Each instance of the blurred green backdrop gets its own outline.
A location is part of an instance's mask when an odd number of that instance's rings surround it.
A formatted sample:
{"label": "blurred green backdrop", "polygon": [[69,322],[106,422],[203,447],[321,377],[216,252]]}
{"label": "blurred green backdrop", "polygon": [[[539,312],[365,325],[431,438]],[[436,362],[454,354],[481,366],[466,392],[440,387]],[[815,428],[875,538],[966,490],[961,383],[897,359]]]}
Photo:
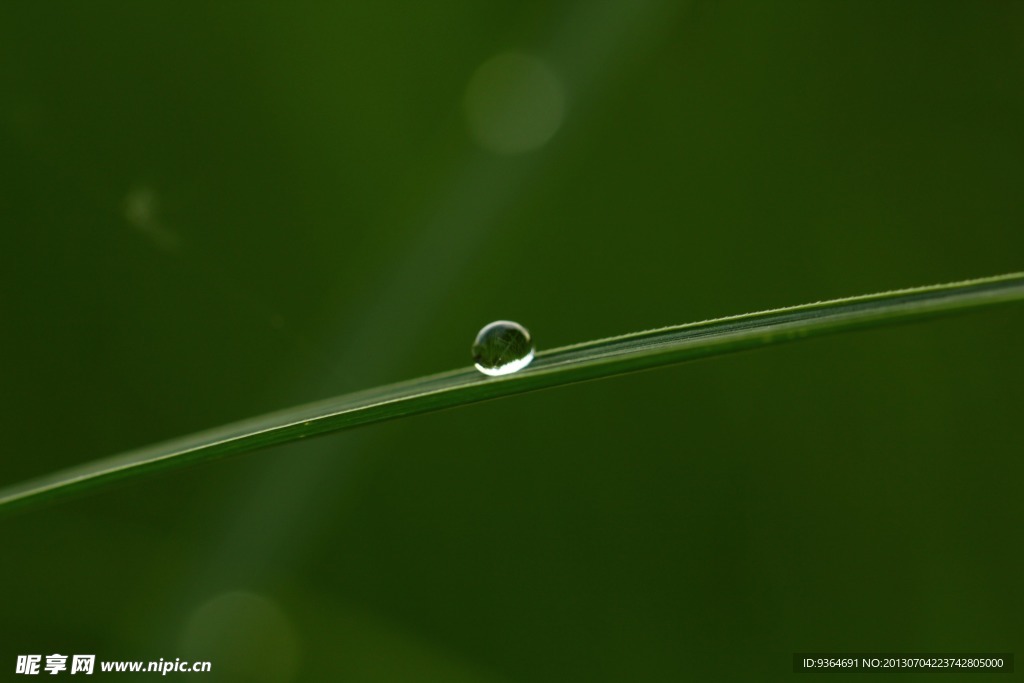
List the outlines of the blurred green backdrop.
{"label": "blurred green backdrop", "polygon": [[[1021,270],[1024,241],[1024,4],[1017,2],[692,2],[573,0],[554,2],[17,2],[0,4],[0,226],[2,484],[277,408],[466,364],[473,334],[493,318],[524,322],[542,348],[679,322],[861,293]],[[850,335],[502,400],[381,425],[148,479],[0,521],[0,672],[10,676],[17,654],[93,653],[103,660],[208,659],[216,681],[491,681],[789,679],[793,651],[1015,651],[1024,636],[1020,538],[1024,312],[1013,307],[915,326]]]}

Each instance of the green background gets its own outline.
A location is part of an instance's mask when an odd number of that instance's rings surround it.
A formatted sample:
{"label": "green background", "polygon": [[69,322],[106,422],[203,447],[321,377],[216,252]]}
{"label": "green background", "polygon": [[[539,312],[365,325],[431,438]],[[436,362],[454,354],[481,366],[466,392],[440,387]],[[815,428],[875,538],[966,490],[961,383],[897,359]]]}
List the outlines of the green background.
{"label": "green background", "polygon": [[[1022,270],[1024,233],[1024,2],[455,2],[16,2],[0,4],[0,485],[281,407],[465,365],[476,330],[499,317],[528,325],[541,349],[658,326],[842,296]],[[1022,311],[1012,307],[918,325],[853,334],[510,398],[393,422],[140,480],[0,521],[0,673],[12,676],[17,654],[95,654],[101,660],[207,659],[215,681],[570,681],[789,680],[794,651],[1019,651],[1022,637]],[[508,50],[542,58],[565,90],[566,115],[551,141],[534,152],[503,156],[479,147],[468,131],[462,98],[477,67]]]}

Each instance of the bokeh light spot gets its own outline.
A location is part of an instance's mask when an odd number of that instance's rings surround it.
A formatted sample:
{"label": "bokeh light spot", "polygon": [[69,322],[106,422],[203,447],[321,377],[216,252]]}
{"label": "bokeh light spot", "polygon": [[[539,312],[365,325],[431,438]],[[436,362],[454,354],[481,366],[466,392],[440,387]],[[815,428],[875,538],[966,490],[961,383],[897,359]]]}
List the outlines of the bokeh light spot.
{"label": "bokeh light spot", "polygon": [[298,661],[298,643],[291,621],[273,601],[259,595],[242,591],[233,591],[220,594],[199,606],[190,617],[181,636],[182,658],[188,658],[192,661],[210,661],[219,680],[264,683],[287,683],[295,679]]}
{"label": "bokeh light spot", "polygon": [[503,53],[490,58],[477,69],[467,86],[464,102],[468,126],[475,141],[483,148],[499,154],[519,154],[537,149],[545,145],[560,128],[565,114],[565,96],[562,84],[543,61],[532,56],[516,53]]}

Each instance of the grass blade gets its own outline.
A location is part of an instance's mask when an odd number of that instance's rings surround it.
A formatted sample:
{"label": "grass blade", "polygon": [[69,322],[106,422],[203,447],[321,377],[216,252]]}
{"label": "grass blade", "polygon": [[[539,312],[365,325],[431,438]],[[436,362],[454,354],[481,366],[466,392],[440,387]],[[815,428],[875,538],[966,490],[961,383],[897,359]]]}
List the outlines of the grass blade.
{"label": "grass blade", "polygon": [[0,490],[0,513],[90,489],[110,482],[353,427],[529,391],[843,331],[900,323],[994,305],[1024,300],[1024,272],[1002,276],[815,303],[640,332],[540,352],[531,366],[513,375],[492,378],[484,376],[471,367],[350,394],[265,415],[103,459]]}

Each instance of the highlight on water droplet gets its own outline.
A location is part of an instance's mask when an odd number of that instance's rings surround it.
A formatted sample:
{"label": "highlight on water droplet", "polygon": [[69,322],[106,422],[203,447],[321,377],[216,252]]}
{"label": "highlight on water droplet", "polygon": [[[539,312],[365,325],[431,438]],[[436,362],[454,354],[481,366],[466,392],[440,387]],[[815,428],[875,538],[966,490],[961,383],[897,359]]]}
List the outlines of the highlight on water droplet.
{"label": "highlight on water droplet", "polygon": [[501,320],[488,324],[480,330],[472,347],[472,355],[476,369],[489,376],[498,376],[510,374],[518,371],[530,364],[534,357],[534,347],[530,333],[526,328],[516,322]]}

